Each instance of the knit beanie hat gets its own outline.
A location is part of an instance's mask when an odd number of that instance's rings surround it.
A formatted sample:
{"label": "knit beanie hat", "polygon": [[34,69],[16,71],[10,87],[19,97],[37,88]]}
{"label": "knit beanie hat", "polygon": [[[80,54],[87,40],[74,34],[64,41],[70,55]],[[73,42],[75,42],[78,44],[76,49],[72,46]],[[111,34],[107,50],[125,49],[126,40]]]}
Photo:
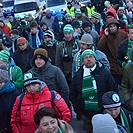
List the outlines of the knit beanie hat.
{"label": "knit beanie hat", "polygon": [[119,7],[118,10],[124,10],[124,7]]}
{"label": "knit beanie hat", "polygon": [[78,20],[74,20],[71,24],[73,27],[74,28],[80,28],[81,27],[79,21]]}
{"label": "knit beanie hat", "polygon": [[9,61],[10,53],[6,50],[1,50],[0,53],[0,60],[1,60],[8,63]]}
{"label": "knit beanie hat", "polygon": [[63,29],[64,34],[65,33],[68,32],[72,34],[74,33],[74,31],[73,27],[69,24],[65,25],[65,27]]}
{"label": "knit beanie hat", "polygon": [[15,17],[16,19],[20,19],[22,18],[18,15],[16,15]]}
{"label": "knit beanie hat", "polygon": [[105,1],[104,4],[106,6],[110,5],[110,1]]}
{"label": "knit beanie hat", "polygon": [[112,91],[108,91],[110,92],[106,92],[102,97],[102,102],[103,106],[105,109],[119,107],[121,106],[121,101],[119,96],[116,92]]}
{"label": "knit beanie hat", "polygon": [[82,13],[80,9],[76,9],[75,12],[75,14],[79,15],[83,14]]}
{"label": "knit beanie hat", "polygon": [[40,78],[36,75],[38,74],[33,73],[35,72],[29,71],[28,72],[24,74],[24,87],[26,87],[28,85],[35,83],[39,83],[40,85],[41,81],[38,79]]}
{"label": "knit beanie hat", "polygon": [[119,133],[119,131],[117,127],[117,125],[115,121],[111,115],[109,114],[97,114],[93,116],[92,119],[93,133]]}
{"label": "knit beanie hat", "polygon": [[17,39],[17,44],[19,44],[17,45],[22,44],[27,42],[26,38],[22,37],[21,37]]}
{"label": "knit beanie hat", "polygon": [[5,64],[1,64],[3,65],[0,65],[0,82],[6,83],[9,79],[7,67],[9,67]]}
{"label": "knit beanie hat", "polygon": [[44,37],[47,36],[51,38],[52,40],[53,36],[51,32],[50,31],[50,30],[49,30],[44,33]]}
{"label": "knit beanie hat", "polygon": [[29,18],[30,17],[29,14],[24,14],[24,18]]}
{"label": "knit beanie hat", "polygon": [[45,61],[46,64],[48,60],[48,55],[47,50],[46,50],[43,48],[38,48],[34,51],[33,55],[33,59],[32,57],[31,63],[34,64],[35,62],[35,60],[38,56]]}
{"label": "knit beanie hat", "polygon": [[81,56],[82,57],[82,61],[86,55],[92,55],[96,60],[96,56],[95,52],[90,49],[88,49],[84,51]]}
{"label": "knit beanie hat", "polygon": [[71,17],[72,19],[72,15],[70,13],[66,13],[65,15],[65,19],[67,17]]}
{"label": "knit beanie hat", "polygon": [[9,16],[9,21],[12,20],[13,20],[13,16]]}
{"label": "knit beanie hat", "polygon": [[86,44],[90,45],[88,44],[94,44],[93,41],[93,39],[91,35],[89,34],[86,34],[82,35],[81,40],[79,40],[79,43]]}
{"label": "knit beanie hat", "polygon": [[59,19],[63,17],[63,16],[60,12],[57,16],[57,19]]}
{"label": "knit beanie hat", "polygon": [[89,22],[88,21],[84,21],[82,24],[83,31],[86,27],[91,27],[92,29],[92,24]]}
{"label": "knit beanie hat", "polygon": [[96,18],[97,19],[101,19],[101,14],[97,12],[95,12],[90,16]]}

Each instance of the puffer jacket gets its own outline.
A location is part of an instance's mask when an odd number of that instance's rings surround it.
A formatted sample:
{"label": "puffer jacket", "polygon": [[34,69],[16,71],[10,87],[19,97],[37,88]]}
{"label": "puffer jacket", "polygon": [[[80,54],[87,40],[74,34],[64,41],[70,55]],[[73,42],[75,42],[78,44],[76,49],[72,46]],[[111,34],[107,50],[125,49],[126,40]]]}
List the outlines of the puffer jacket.
{"label": "puffer jacket", "polygon": [[[13,107],[11,118],[11,124],[13,132],[14,133],[33,133],[35,132],[37,128],[35,123],[34,120],[34,115],[36,111],[40,108],[45,106],[52,107],[52,98],[51,93],[48,88],[44,82],[43,81],[40,85],[44,87],[41,87],[42,89],[34,94],[33,94],[26,92],[22,100],[21,107],[20,106],[20,111],[18,111],[18,107],[20,98],[20,96],[17,97]],[[54,101],[54,108],[59,119],[64,120],[67,122],[69,122],[71,117],[71,114],[69,109],[67,105],[61,96],[56,92],[55,95],[56,95]]]}

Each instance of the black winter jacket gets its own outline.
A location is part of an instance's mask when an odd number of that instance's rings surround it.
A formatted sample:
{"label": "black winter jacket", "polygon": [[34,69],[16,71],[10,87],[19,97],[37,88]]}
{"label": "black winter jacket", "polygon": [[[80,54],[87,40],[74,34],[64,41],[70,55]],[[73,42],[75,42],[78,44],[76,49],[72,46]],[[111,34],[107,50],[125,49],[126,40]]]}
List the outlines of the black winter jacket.
{"label": "black winter jacket", "polygon": [[128,39],[126,39],[122,41],[119,45],[118,51],[117,54],[117,61],[120,67],[121,66],[122,68],[122,64],[125,60],[124,59],[125,55],[126,57],[128,44]]}
{"label": "black winter jacket", "polygon": [[[82,97],[82,90],[83,74],[83,65],[76,73],[72,81],[72,83],[70,89],[70,99],[73,105],[75,112],[81,115],[83,114],[84,115],[87,117],[93,116],[96,112],[94,111],[85,111],[84,108],[85,107],[84,100]],[[98,62],[96,65],[97,65],[95,70],[92,72],[92,76],[93,75],[95,80],[96,80],[98,95],[98,102],[99,108],[102,110],[103,109],[101,101],[101,98],[104,93],[108,91],[116,91],[117,89],[116,90],[116,85],[108,69],[104,67],[101,63]]]}

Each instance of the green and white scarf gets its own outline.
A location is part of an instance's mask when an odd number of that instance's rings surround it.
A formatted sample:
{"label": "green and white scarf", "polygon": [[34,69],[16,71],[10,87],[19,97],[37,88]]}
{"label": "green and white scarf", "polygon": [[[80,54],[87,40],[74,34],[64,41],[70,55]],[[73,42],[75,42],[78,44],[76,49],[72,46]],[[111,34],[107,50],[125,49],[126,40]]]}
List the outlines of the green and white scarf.
{"label": "green and white scarf", "polygon": [[133,47],[133,41],[130,40],[130,38],[128,38],[128,44],[126,56],[127,56],[130,61],[130,52]]}
{"label": "green and white scarf", "polygon": [[96,82],[92,74],[90,73],[96,68],[96,64],[94,67],[90,69],[85,67],[84,65],[83,67],[84,71],[83,76],[82,93],[82,98],[84,99],[85,105],[85,110],[93,110],[97,111],[99,110],[98,103],[97,87]]}

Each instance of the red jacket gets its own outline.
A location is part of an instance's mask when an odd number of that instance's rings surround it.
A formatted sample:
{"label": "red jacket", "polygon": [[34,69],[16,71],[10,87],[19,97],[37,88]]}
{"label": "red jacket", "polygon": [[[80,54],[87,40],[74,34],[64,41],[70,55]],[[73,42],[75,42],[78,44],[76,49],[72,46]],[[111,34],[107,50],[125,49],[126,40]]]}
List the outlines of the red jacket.
{"label": "red jacket", "polygon": [[[45,106],[52,107],[52,103],[51,105],[52,100],[51,93],[46,85],[43,89],[38,92],[34,94],[28,93],[25,94],[22,101],[20,111],[17,111],[19,102],[20,96],[17,97],[13,107],[11,118],[11,124],[13,132],[14,133],[33,133],[35,132],[37,128],[35,123],[34,120],[34,113],[40,108]],[[64,120],[68,122],[70,122],[71,114],[69,109],[63,98],[56,92],[56,97],[54,101],[54,108],[59,119]]]}
{"label": "red jacket", "polygon": [[0,28],[0,30],[1,30],[6,34],[9,36],[10,36],[10,33],[11,29],[7,26],[2,27],[4,28]]}

